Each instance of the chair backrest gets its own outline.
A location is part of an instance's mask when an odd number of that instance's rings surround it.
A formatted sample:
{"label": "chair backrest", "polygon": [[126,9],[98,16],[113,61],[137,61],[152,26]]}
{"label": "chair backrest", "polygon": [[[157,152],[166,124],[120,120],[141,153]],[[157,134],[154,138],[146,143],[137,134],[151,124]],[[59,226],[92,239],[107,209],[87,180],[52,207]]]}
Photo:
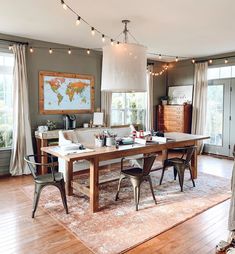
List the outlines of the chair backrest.
{"label": "chair backrest", "polygon": [[189,164],[196,149],[196,146],[191,146],[189,147],[185,147],[186,152],[186,156],[185,160],[186,164]]}
{"label": "chair backrest", "polygon": [[[36,156],[38,155],[26,155],[24,158],[25,162],[26,161],[32,175],[34,179],[37,178],[37,172],[38,167],[44,166],[51,169],[51,173],[54,180],[55,180],[54,169],[54,161],[52,156],[44,155]],[[50,162],[46,163],[42,163],[37,161],[42,161],[43,156],[44,157],[47,157],[47,159],[50,159]]]}
{"label": "chair backrest", "polygon": [[150,155],[144,158],[143,170],[143,174],[146,175],[148,175],[150,172],[154,162],[156,158],[156,156],[157,155],[154,154]]}

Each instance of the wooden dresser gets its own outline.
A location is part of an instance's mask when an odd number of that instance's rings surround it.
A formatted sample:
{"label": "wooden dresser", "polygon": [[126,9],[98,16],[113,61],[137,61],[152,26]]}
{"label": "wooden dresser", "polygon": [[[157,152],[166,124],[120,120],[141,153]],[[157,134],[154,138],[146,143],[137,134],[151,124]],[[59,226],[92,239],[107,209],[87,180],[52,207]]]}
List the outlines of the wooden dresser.
{"label": "wooden dresser", "polygon": [[157,125],[158,131],[165,132],[174,132],[191,133],[191,127],[192,109],[192,105],[158,105],[157,108]]}

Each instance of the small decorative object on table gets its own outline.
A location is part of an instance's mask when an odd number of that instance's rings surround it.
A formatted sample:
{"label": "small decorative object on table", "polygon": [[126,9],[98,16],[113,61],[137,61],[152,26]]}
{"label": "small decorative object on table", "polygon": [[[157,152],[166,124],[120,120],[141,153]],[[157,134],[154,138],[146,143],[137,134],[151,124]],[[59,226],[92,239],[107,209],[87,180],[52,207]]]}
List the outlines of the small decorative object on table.
{"label": "small decorative object on table", "polygon": [[47,125],[49,130],[53,130],[56,129],[56,123],[52,121],[48,120],[47,121]]}
{"label": "small decorative object on table", "polygon": [[103,147],[104,145],[105,138],[104,134],[95,134],[95,146],[98,147]]}
{"label": "small decorative object on table", "polygon": [[162,105],[167,105],[168,103],[168,98],[169,100],[168,96],[163,96],[160,98],[161,100]]}

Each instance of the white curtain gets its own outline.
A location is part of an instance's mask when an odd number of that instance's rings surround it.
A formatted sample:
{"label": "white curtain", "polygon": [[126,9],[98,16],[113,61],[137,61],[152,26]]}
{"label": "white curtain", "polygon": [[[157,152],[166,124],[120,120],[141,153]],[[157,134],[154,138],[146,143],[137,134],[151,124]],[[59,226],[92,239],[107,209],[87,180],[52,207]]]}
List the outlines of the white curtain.
{"label": "white curtain", "polygon": [[29,115],[28,92],[27,76],[26,61],[26,45],[15,44],[13,47],[14,58],[13,83],[13,140],[11,157],[10,166],[10,171],[11,175],[16,175],[29,174],[30,172],[24,161],[24,156],[28,154],[33,154],[32,142],[30,121],[29,120]]}
{"label": "white curtain", "polygon": [[146,116],[146,130],[152,130],[153,128],[153,77],[150,73],[150,71],[153,72],[153,66],[151,65],[152,66],[148,66],[147,79],[147,99]]}
{"label": "white curtain", "polygon": [[[207,94],[208,84],[207,77],[208,65],[207,61],[202,63],[196,63],[195,66],[194,80],[193,99],[193,103],[192,124],[192,134],[196,134],[201,135],[205,134],[206,123],[207,101]],[[203,150],[202,141],[199,145],[198,150],[200,152]]]}
{"label": "white curtain", "polygon": [[110,127],[111,123],[111,110],[112,96],[112,92],[108,92],[102,91],[101,94],[101,111],[104,112],[104,118],[105,118],[104,120],[106,124],[107,127]]}

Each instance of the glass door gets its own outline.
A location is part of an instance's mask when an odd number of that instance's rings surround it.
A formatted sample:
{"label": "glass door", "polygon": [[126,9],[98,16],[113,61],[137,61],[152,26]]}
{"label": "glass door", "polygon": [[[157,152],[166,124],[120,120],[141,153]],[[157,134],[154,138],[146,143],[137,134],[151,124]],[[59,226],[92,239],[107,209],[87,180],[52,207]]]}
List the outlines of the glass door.
{"label": "glass door", "polygon": [[206,131],[210,138],[209,140],[206,140],[205,148],[205,152],[227,156],[230,156],[230,91],[231,79],[220,79],[218,80],[209,80],[208,83],[207,116]]}
{"label": "glass door", "polygon": [[233,78],[231,79],[230,96],[230,152],[229,156],[232,157],[233,157],[233,148],[235,144],[235,78]]}

